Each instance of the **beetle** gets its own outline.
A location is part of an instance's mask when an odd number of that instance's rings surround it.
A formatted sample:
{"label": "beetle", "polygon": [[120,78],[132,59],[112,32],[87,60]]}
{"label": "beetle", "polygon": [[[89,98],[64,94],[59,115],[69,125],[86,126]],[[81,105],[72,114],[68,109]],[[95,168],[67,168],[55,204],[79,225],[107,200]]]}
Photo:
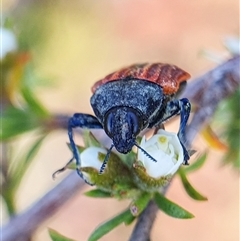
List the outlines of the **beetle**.
{"label": "beetle", "polygon": [[126,154],[131,151],[134,145],[141,149],[147,156],[155,161],[151,156],[136,143],[136,138],[141,131],[147,128],[153,128],[158,126],[170,118],[176,115],[180,114],[180,124],[178,136],[184,151],[184,164],[188,164],[189,156],[185,146],[185,136],[184,132],[189,116],[191,108],[190,102],[185,98],[178,100],[175,95],[186,85],[186,81],[190,78],[189,74],[175,65],[160,63],[155,63],[151,64],[145,63],[143,64],[136,64],[123,68],[108,75],[94,84],[92,88],[92,95],[90,101],[95,116],[82,113],[76,113],[69,119],[68,126],[68,132],[71,148],[73,153],[73,157],[70,162],[75,159],[78,173],[85,181],[90,184],[84,177],[80,170],[81,162],[78,151],[73,138],[73,129],[78,127],[83,128],[103,129],[112,140],[112,144],[108,151],[99,173],[103,173],[104,168],[106,165],[108,157],[112,148],[115,147],[118,152]]}

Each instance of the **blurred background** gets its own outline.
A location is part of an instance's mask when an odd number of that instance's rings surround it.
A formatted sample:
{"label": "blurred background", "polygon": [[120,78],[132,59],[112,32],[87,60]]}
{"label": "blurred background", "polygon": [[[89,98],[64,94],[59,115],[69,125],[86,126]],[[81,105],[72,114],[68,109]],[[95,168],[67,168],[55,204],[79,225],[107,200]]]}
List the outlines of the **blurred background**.
{"label": "blurred background", "polygon": [[[231,56],[223,44],[227,37],[239,35],[239,2],[235,0],[204,0],[188,1],[184,0],[172,1],[156,0],[142,1],[133,0],[129,1],[105,0],[98,1],[88,0],[57,1],[41,0],[3,0],[3,20],[12,23],[13,30],[18,37],[19,49],[28,51],[34,67],[34,72],[37,77],[35,93],[45,107],[52,113],[72,114],[76,112],[92,113],[89,100],[93,83],[118,68],[135,63],[150,62],[163,62],[175,64],[188,72],[195,78],[218,64],[206,57],[212,57],[217,61],[225,60]],[[174,180],[167,194],[168,198],[174,201],[194,214],[196,218],[189,220],[178,220],[159,212],[152,233],[152,240],[174,240],[197,241],[204,240],[237,241],[239,237],[239,177],[236,171],[230,166],[222,166],[220,160],[224,152],[212,150],[209,155],[207,162],[201,170],[189,176],[191,181],[201,193],[208,197],[208,202],[197,202],[189,198],[185,193],[178,178]],[[129,202],[119,202],[115,200],[96,200],[83,196],[81,191],[58,212],[39,228],[35,235],[34,240],[39,241],[44,240],[49,241],[47,227],[53,228],[68,237],[80,241],[85,240],[96,226],[125,208]],[[18,190],[16,198],[17,210],[22,211],[57,184],[68,173],[58,176],[57,180],[53,181],[52,173],[63,166],[70,158],[71,154],[66,144],[68,137],[66,131],[55,131],[48,136],[24,177]],[[132,226],[120,226],[101,240],[127,240],[132,230]],[[17,158],[34,133],[17,138],[13,155]],[[199,135],[193,144],[193,148],[201,153],[208,147],[204,141]],[[174,131],[178,124],[177,119],[166,126],[167,130]],[[85,191],[90,189],[86,184]],[[82,143],[80,137],[77,143]]]}

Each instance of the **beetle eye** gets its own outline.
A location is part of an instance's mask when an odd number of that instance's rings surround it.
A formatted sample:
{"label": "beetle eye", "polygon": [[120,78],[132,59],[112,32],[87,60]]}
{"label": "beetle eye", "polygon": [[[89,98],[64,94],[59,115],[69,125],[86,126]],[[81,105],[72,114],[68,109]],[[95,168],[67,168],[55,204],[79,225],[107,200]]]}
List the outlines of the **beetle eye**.
{"label": "beetle eye", "polygon": [[139,133],[141,126],[140,128],[140,123],[138,118],[135,113],[131,112],[128,112],[127,117],[127,119],[128,123],[132,130],[132,132],[135,136]]}
{"label": "beetle eye", "polygon": [[112,137],[113,121],[113,113],[110,112],[107,116],[105,121],[104,124],[104,129],[106,133],[110,138]]}

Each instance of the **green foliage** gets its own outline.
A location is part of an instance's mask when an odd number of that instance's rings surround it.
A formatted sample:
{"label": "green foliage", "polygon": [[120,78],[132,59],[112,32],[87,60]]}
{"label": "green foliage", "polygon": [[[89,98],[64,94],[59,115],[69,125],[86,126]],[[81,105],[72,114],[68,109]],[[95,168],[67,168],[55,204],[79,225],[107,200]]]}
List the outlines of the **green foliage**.
{"label": "green foliage", "polygon": [[90,147],[101,147],[101,145],[95,137],[91,132],[88,131],[90,130],[83,130],[83,135],[82,135],[84,143],[85,148]]}
{"label": "green foliage", "polygon": [[2,127],[0,135],[1,140],[6,140],[8,139],[32,130],[36,128],[39,128],[39,124],[38,121],[39,121],[31,112],[24,110],[11,106],[4,110],[3,112],[2,123]]}
{"label": "green foliage", "polygon": [[173,202],[169,200],[159,193],[155,193],[154,198],[155,203],[157,204],[158,208],[168,215],[175,218],[184,219],[189,219],[194,217],[195,216],[178,205]]}
{"label": "green foliage", "polygon": [[12,164],[10,167],[9,173],[9,177],[12,177],[13,184],[13,188],[15,188],[16,189],[20,183],[20,182],[26,171],[30,165],[34,160],[34,159],[38,152],[42,144],[46,137],[47,136],[40,136],[27,148],[25,149],[27,150],[26,153],[21,157],[17,157],[19,158],[17,162],[12,163]]}
{"label": "green foliage", "polygon": [[[90,236],[88,240],[97,240],[122,223],[129,224],[138,216],[139,216],[146,207],[149,201],[153,198],[160,209],[170,216],[177,218],[184,219],[193,218],[192,214],[178,205],[162,196],[162,195],[158,193],[159,187],[155,186],[156,184],[153,178],[150,179],[149,188],[142,188],[142,183],[136,177],[136,173],[133,173],[133,164],[130,166],[125,164],[128,159],[133,162],[136,157],[136,153],[132,152],[124,156],[124,159],[121,159],[121,155],[117,155],[111,151],[108,161],[108,164],[103,174],[99,175],[99,170],[95,169],[95,167],[91,167],[91,160],[89,160],[89,167],[81,167],[81,171],[88,174],[91,182],[95,184],[97,188],[86,192],[85,195],[94,198],[107,198],[128,199],[132,200],[128,209],[97,227]],[[96,139],[89,131],[85,130],[83,133],[85,147],[78,147],[80,154],[86,149],[90,149],[94,147],[100,148],[99,151],[104,150],[100,143]],[[193,198],[200,200],[205,200],[205,198],[194,189],[187,179],[185,172],[181,172],[180,176],[188,194]],[[206,159],[206,153],[196,161],[195,166],[189,171],[196,171],[201,167]],[[102,163],[102,154],[98,153],[98,158]],[[167,177],[168,183],[171,177]],[[71,163],[69,168],[73,167]],[[134,167],[136,169],[136,161]],[[150,188],[154,185],[154,189]],[[150,178],[145,175],[145,178]]]}
{"label": "green foliage", "polygon": [[239,170],[240,168],[240,107],[239,103],[240,97],[240,88],[238,88],[233,95],[232,95],[227,99],[223,100],[219,105],[214,116],[212,126],[216,126],[219,131],[220,135],[226,142],[228,146],[228,149],[223,159],[223,164],[231,164],[235,168]]}
{"label": "green foliage", "polygon": [[21,89],[21,92],[22,96],[26,102],[27,104],[27,106],[26,106],[29,112],[34,113],[35,116],[41,118],[48,117],[49,115],[48,111],[46,110],[40,102],[29,88],[25,87]]}
{"label": "green foliage", "polygon": [[[13,18],[14,24],[14,28],[20,30],[17,35],[17,38],[20,51],[27,51],[31,50],[34,54],[35,50],[38,54],[41,53],[41,50],[47,42],[49,38],[49,34],[51,31],[48,19],[47,18],[41,16],[46,16],[49,8],[46,7],[46,5],[38,4],[39,3],[32,5],[31,10],[32,11],[25,11],[24,14],[19,14],[21,15],[15,16],[18,18]],[[29,25],[29,19],[31,23]],[[41,21],[38,20],[41,19]]]}
{"label": "green foliage", "polygon": [[[7,54],[4,58],[0,60],[1,74],[1,78],[0,82],[1,86],[1,103],[2,107],[1,112],[1,125],[0,136],[2,143],[3,158],[1,164],[1,175],[3,178],[1,195],[6,205],[7,211],[10,216],[17,213],[15,196],[22,179],[29,167],[33,162],[42,144],[50,130],[47,125],[48,122],[54,118],[39,101],[35,93],[35,89],[39,82],[39,78],[36,76],[32,62],[30,57],[30,53],[26,48],[24,52],[19,50]],[[18,144],[15,137],[25,134],[30,131],[35,134],[31,143],[27,143],[17,154],[15,148]],[[10,30],[15,27],[14,22],[9,19],[6,19],[5,24]],[[14,156],[17,156],[17,160],[15,160]],[[12,141],[14,141],[14,145],[12,145]]]}
{"label": "green foliage", "polygon": [[129,224],[130,220],[133,220],[134,218],[129,209],[127,209],[122,212],[109,220],[98,226],[92,233],[88,239],[88,241],[94,241],[98,240],[103,236],[105,235],[118,226],[123,223],[128,224]]}
{"label": "green foliage", "polygon": [[150,193],[144,192],[138,197],[138,198],[131,203],[130,208],[131,212],[134,216],[138,216],[145,208],[150,200],[152,195]]}
{"label": "green foliage", "polygon": [[31,83],[34,82],[35,78],[34,71],[30,68],[31,64],[26,64],[18,60],[20,54],[20,53],[15,55],[8,56],[7,60],[4,59],[1,65],[3,68],[3,75],[1,81],[2,90],[3,98],[2,100],[4,104],[2,111],[2,124],[1,128],[0,137],[2,140],[6,140],[29,131],[43,127],[44,122],[48,121],[51,117],[50,114],[37,98],[35,94],[33,89],[35,85]]}
{"label": "green foliage", "polygon": [[204,164],[207,158],[207,154],[209,153],[206,152],[204,153],[200,156],[199,157],[199,158],[192,163],[190,163],[192,164],[184,168],[184,170],[187,174],[188,173],[199,170]]}
{"label": "green foliage", "polygon": [[100,189],[95,189],[88,191],[84,193],[86,196],[96,198],[108,198],[112,196],[111,193],[104,191]]}
{"label": "green foliage", "polygon": [[29,167],[34,160],[34,159],[38,152],[46,136],[39,136],[33,143],[28,146],[26,146],[22,155],[18,155],[18,160],[9,159],[12,161],[8,163],[8,168],[4,181],[1,195],[5,201],[6,205],[9,215],[12,215],[16,213],[15,200],[15,195],[18,188],[21,182],[21,181]]}
{"label": "green foliage", "polygon": [[228,151],[224,157],[223,161],[225,162],[223,163],[232,163],[232,165],[236,168],[240,169],[240,107],[239,103],[240,97],[240,88],[238,88],[238,89],[227,101],[225,109],[226,108],[230,112],[229,115],[229,121],[227,125],[223,134],[227,141],[228,145]]}
{"label": "green foliage", "polygon": [[178,174],[179,174],[183,185],[185,190],[189,196],[195,200],[201,201],[205,201],[208,199],[202,195],[196,190],[194,188],[188,180],[185,172],[183,168],[180,168],[178,172]]}
{"label": "green foliage", "polygon": [[49,235],[50,235],[52,241],[75,241],[72,239],[70,239],[60,234],[54,230],[52,229],[47,230],[49,231]]}

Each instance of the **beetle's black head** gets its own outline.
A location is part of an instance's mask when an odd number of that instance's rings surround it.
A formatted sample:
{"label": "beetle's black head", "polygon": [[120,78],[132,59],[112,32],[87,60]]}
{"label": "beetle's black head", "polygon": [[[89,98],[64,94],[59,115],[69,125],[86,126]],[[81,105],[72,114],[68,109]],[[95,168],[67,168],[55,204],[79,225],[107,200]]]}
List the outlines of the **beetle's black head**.
{"label": "beetle's black head", "polygon": [[142,129],[143,125],[143,121],[139,112],[136,110],[130,107],[114,107],[107,112],[104,117],[104,129],[106,133],[113,141],[113,143],[117,151],[125,154],[131,151],[132,147],[135,145],[135,141],[136,137]]}

